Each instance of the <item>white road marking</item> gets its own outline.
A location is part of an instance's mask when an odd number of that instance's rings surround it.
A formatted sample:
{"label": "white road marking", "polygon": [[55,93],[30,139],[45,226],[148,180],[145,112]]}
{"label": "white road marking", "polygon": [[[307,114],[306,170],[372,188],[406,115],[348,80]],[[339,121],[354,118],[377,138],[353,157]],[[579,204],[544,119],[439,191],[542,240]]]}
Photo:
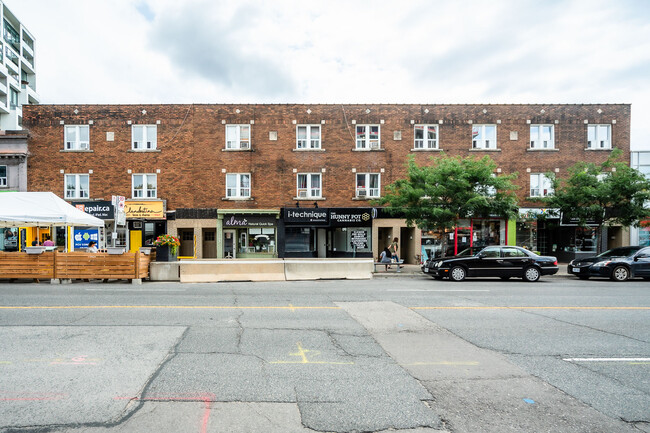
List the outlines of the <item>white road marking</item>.
{"label": "white road marking", "polygon": [[187,289],[143,289],[109,288],[88,288],[84,291],[111,291],[126,292],[130,291],[139,292],[183,292]]}

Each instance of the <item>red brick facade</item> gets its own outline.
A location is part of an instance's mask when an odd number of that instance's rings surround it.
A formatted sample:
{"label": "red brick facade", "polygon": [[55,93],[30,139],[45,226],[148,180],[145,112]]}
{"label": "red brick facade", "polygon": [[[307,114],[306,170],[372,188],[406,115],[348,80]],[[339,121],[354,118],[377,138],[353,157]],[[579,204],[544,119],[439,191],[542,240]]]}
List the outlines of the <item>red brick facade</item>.
{"label": "red brick facade", "polygon": [[[296,172],[322,173],[322,207],[345,207],[368,206],[368,201],[355,199],[355,168],[357,173],[381,173],[381,189],[404,175],[407,157],[413,154],[419,163],[426,163],[429,157],[441,155],[439,151],[414,151],[414,124],[439,124],[439,148],[449,155],[491,156],[504,174],[518,172],[520,207],[532,207],[536,204],[527,202],[530,173],[557,171],[561,178],[576,161],[603,162],[612,151],[587,150],[587,124],[611,124],[612,147],[623,150],[623,161],[630,161],[630,104],[550,105],[398,105],[220,104],[192,104],[188,105],[33,105],[24,107],[24,127],[29,130],[28,191],[52,191],[64,198],[64,174],[93,172],[90,177],[90,199],[110,199],[111,195],[131,196],[131,177],[130,173],[157,173],[158,197],[167,200],[167,208],[267,209],[293,205],[296,200]],[[225,172],[251,173],[251,201],[225,200]],[[131,151],[131,124],[156,125],[157,121],[157,150],[148,152]],[[90,152],[64,151],[64,125],[88,125],[90,121]],[[226,151],[225,124],[251,124],[251,151]],[[380,124],[381,150],[355,151],[355,124]],[[296,124],[321,124],[321,151],[296,151]],[[472,150],[472,124],[497,124],[497,151]],[[554,124],[555,149],[546,151],[529,149],[530,124]],[[277,141],[270,140],[270,131],[277,132]],[[107,132],[114,132],[114,141],[107,141]],[[395,131],[401,131],[401,140],[395,140]],[[517,140],[511,140],[511,132],[517,132]]]}

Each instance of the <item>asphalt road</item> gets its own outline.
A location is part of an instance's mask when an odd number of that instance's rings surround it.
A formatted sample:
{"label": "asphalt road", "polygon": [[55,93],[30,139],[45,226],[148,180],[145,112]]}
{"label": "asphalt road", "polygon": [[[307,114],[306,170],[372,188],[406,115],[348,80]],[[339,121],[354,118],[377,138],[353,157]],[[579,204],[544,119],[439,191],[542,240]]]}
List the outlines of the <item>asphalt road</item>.
{"label": "asphalt road", "polygon": [[642,280],[623,283],[552,276],[535,283],[494,280],[470,280],[460,283],[435,281],[425,276],[407,276],[366,281],[318,281],[314,282],[187,284],[167,283],[123,284],[81,283],[59,286],[26,283],[0,284],[0,431],[5,432],[347,432],[404,431],[413,432],[650,432],[650,284]]}

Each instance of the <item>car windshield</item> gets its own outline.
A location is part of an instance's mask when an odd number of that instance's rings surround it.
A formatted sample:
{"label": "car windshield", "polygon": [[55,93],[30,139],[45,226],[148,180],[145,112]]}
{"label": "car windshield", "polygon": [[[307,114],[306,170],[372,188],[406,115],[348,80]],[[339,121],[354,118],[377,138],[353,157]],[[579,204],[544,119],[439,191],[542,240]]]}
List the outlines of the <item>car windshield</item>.
{"label": "car windshield", "polygon": [[457,257],[464,257],[473,256],[477,254],[477,253],[481,251],[481,248],[468,248],[464,250],[463,250],[457,254]]}
{"label": "car windshield", "polygon": [[639,247],[618,247],[620,248],[616,248],[603,252],[596,257],[625,257],[634,255],[639,249]]}

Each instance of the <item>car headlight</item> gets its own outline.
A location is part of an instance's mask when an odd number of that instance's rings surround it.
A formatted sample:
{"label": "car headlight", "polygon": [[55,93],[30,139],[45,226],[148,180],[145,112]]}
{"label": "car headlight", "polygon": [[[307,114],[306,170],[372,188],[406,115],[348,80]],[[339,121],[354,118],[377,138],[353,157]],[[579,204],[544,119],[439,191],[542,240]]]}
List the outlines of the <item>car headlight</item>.
{"label": "car headlight", "polygon": [[594,264],[593,266],[598,267],[604,267],[611,263],[611,261],[602,261]]}
{"label": "car headlight", "polygon": [[440,267],[440,266],[442,263],[442,261],[439,261],[435,262],[434,266],[436,267]]}

